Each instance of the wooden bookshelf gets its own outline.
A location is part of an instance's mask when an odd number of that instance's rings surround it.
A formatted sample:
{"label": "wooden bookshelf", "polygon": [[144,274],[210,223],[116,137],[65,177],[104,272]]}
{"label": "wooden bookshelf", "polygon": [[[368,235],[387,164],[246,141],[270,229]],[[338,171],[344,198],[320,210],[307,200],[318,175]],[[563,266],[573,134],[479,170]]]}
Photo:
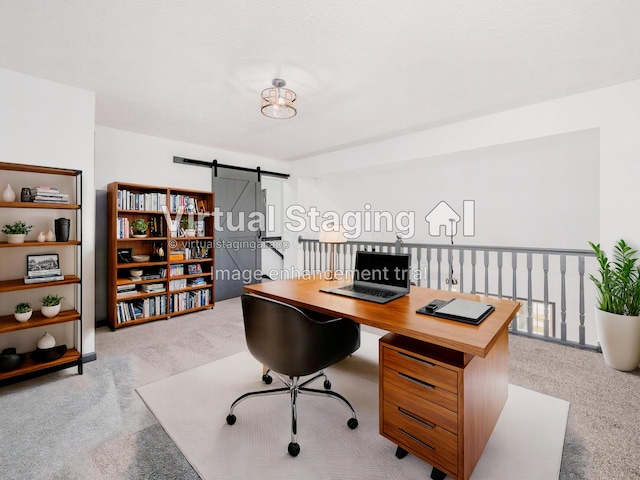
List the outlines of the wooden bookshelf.
{"label": "wooden bookshelf", "polygon": [[[9,334],[17,335],[22,344],[33,345],[30,352],[17,352],[26,356],[26,362],[14,370],[0,372],[0,384],[27,374],[39,372],[46,373],[52,370],[77,366],[78,373],[82,374],[82,319],[81,315],[82,289],[81,264],[82,260],[81,217],[82,172],[78,170],[0,162],[0,178],[4,181],[29,187],[36,185],[45,185],[57,186],[66,191],[73,203],[44,203],[20,201],[20,188],[15,188],[17,199],[11,202],[0,201],[0,224],[9,223],[18,219],[35,220],[34,224],[51,223],[59,214],[75,217],[71,222],[69,241],[41,242],[30,240],[16,244],[6,242],[3,233],[0,243],[0,263],[11,278],[0,280],[0,296],[21,291],[33,306],[31,318],[24,322],[18,322],[8,310],[14,307],[3,300],[0,301],[3,310],[0,314],[0,335]],[[15,267],[15,262],[31,253],[44,249],[74,257],[73,268],[66,267],[71,271],[62,271],[65,277],[61,280],[27,284],[23,278],[26,273]],[[74,345],[70,345],[65,354],[57,360],[45,362],[35,362],[29,357],[36,349],[41,330],[32,330],[40,327],[67,324],[73,329]],[[59,287],[66,288],[64,295],[72,301],[72,308],[61,311],[54,317],[45,317],[31,299],[49,292],[34,292],[41,289],[55,290]],[[73,296],[65,293],[73,289]],[[6,266],[12,262],[12,269]]]}
{"label": "wooden bookshelf", "polygon": [[[108,322],[112,329],[139,324],[210,308],[214,305],[214,288],[212,275],[214,258],[214,228],[212,212],[214,208],[214,194],[209,192],[118,182],[108,184]],[[185,218],[200,223],[195,236],[181,236],[181,228],[175,228],[178,221]],[[170,290],[170,280],[204,278],[205,284]],[[131,225],[136,218],[143,218],[149,225],[145,237],[132,237]],[[137,294],[118,298],[118,292],[133,285]],[[160,284],[165,291],[145,291],[141,289],[154,284]],[[142,278],[138,280],[131,279],[131,269],[143,270]],[[180,249],[185,259],[170,259],[170,253]],[[149,261],[125,261],[139,255],[149,255]],[[200,265],[201,273],[188,273],[189,265]],[[158,274],[161,278],[146,278]],[[175,312],[178,303],[182,307]]]}

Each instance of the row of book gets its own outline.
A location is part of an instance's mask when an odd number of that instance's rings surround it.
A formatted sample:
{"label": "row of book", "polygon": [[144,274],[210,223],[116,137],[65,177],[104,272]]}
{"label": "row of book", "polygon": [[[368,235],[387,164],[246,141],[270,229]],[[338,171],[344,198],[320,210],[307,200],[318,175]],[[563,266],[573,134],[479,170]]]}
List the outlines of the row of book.
{"label": "row of book", "polygon": [[117,202],[117,208],[124,210],[155,211],[153,212],[162,211],[162,206],[166,206],[166,194],[157,192],[145,193],[136,193],[123,189],[118,191]]}
{"label": "row of book", "polygon": [[193,213],[197,212],[204,213],[206,212],[206,206],[203,201],[196,198],[188,195],[170,194],[169,205],[170,212],[174,213],[181,212]]}
{"label": "row of book", "polygon": [[118,285],[116,288],[116,297],[119,299],[137,295],[138,293],[137,289],[135,284],[125,284],[123,285]]}
{"label": "row of book", "polygon": [[[116,295],[117,299],[123,299],[135,296],[141,293],[161,293],[166,292],[166,286],[162,283],[155,283],[151,284],[142,284],[138,290],[136,284],[118,285]],[[203,286],[207,286],[206,281],[202,277],[189,280],[183,279],[171,280],[169,284],[169,289],[173,291],[183,289],[188,287]]]}
{"label": "row of book", "polygon": [[117,323],[122,323],[142,318],[146,318],[166,314],[167,312],[167,304],[166,297],[160,294],[159,296],[151,297],[129,301],[118,302],[116,311],[117,319]]}
{"label": "row of book", "polygon": [[170,295],[170,303],[169,307],[171,312],[173,313],[198,307],[209,305],[211,302],[211,289],[204,289],[202,290],[198,290],[186,292],[175,293]]}
{"label": "row of book", "polygon": [[40,203],[69,204],[69,195],[65,193],[61,193],[57,187],[44,186],[31,187],[31,198],[33,202]]}
{"label": "row of book", "polygon": [[166,289],[164,283],[151,283],[149,284],[145,284],[141,285],[141,291],[145,293],[160,293],[166,291]]}
{"label": "row of book", "polygon": [[187,280],[185,279],[178,279],[174,280],[170,280],[169,283],[169,289],[172,290],[176,290],[186,288],[187,284]]}

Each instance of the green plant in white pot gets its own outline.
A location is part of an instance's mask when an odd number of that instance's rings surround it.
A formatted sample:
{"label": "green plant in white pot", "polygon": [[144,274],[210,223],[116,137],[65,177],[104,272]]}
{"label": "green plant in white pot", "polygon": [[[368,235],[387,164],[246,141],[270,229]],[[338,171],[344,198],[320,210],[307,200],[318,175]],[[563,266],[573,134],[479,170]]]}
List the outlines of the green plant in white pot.
{"label": "green plant in white pot", "polygon": [[7,224],[2,227],[2,232],[6,234],[7,238],[7,243],[16,244],[24,242],[26,236],[33,227],[21,221],[17,221],[12,224]]}
{"label": "green plant in white pot", "polygon": [[44,297],[40,299],[42,305],[41,311],[42,315],[49,318],[54,317],[60,312],[61,303],[64,297],[56,294],[49,294]]}
{"label": "green plant in white pot", "polygon": [[24,322],[30,319],[32,315],[32,307],[30,303],[26,302],[21,302],[15,306],[14,313],[14,318],[20,322]]}
{"label": "green plant in white pot", "polygon": [[595,315],[597,333],[606,364],[615,369],[623,371],[630,371],[635,369],[640,362],[640,268],[637,264],[637,251],[632,248],[622,239],[615,243],[613,261],[609,261],[608,257],[598,244],[589,243],[596,254],[599,265],[599,277],[589,275],[598,290],[598,296]]}

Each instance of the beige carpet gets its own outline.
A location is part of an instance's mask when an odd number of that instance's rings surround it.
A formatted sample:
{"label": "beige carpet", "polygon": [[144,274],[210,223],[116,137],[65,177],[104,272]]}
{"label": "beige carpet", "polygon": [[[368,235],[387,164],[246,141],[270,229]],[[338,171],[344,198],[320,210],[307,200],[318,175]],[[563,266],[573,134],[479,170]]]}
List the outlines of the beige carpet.
{"label": "beige carpet", "polygon": [[[396,446],[378,434],[377,337],[363,332],[363,346],[355,355],[327,371],[335,390],[348,398],[356,410],[360,425],[355,431],[345,425],[350,416],[347,408],[335,400],[306,395],[300,396],[298,412],[300,455],[294,459],[287,454],[290,432],[289,396],[285,395],[248,399],[236,408],[237,423],[230,427],[225,421],[230,403],[245,391],[269,388],[261,382],[261,366],[246,351],[138,388],[139,395],[200,476],[206,480],[280,479],[284,478],[422,480],[429,477],[431,466],[410,455],[400,461],[394,456]],[[472,480],[558,479],[569,404],[565,401],[510,385],[508,401],[491,438],[472,476]]]}

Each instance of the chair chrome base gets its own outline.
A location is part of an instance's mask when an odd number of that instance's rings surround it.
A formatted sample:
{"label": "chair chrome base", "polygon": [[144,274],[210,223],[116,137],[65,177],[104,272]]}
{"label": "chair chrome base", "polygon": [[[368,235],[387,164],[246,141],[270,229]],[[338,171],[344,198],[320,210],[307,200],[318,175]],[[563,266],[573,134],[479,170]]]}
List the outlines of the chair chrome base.
{"label": "chair chrome base", "polygon": [[[350,403],[346,398],[339,394],[330,390],[331,386],[330,382],[322,371],[300,384],[300,377],[290,377],[286,378],[275,372],[269,370],[263,375],[262,379],[266,384],[270,384],[272,379],[269,373],[275,374],[286,386],[278,388],[249,392],[242,395],[233,402],[226,420],[228,425],[233,425],[236,421],[236,417],[233,412],[236,406],[247,398],[261,396],[283,394],[289,392],[291,397],[291,441],[288,446],[288,453],[292,456],[297,456],[300,451],[300,447],[296,440],[297,430],[297,398],[298,394],[308,394],[335,398],[343,402],[351,411],[351,418],[346,422],[349,428],[354,429],[358,427],[358,422],[355,411]],[[325,378],[323,385],[326,390],[315,389],[306,386],[321,377]]]}

